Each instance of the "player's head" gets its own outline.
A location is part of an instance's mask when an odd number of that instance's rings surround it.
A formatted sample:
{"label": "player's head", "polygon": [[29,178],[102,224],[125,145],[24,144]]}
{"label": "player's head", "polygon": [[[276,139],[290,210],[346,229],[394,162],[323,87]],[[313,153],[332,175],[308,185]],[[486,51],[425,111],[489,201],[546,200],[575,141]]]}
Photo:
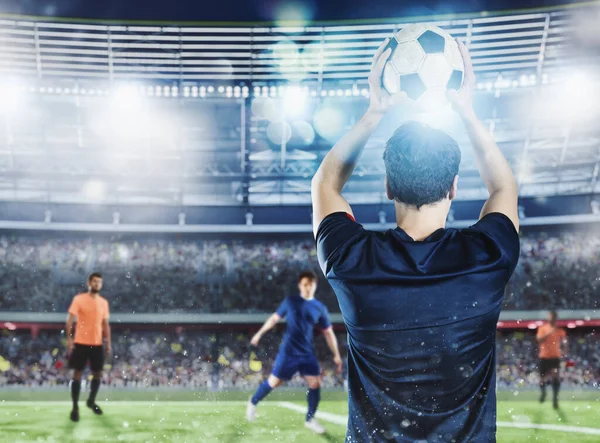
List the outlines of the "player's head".
{"label": "player's head", "polygon": [[99,272],[95,272],[91,274],[90,274],[88,278],[88,288],[89,292],[94,294],[100,292],[102,288],[103,281],[102,280],[102,276]]}
{"label": "player's head", "polygon": [[551,325],[555,325],[557,318],[557,312],[554,310],[552,310],[548,312],[548,321]]}
{"label": "player's head", "polygon": [[298,277],[298,288],[301,296],[305,299],[313,299],[317,288],[317,277],[315,273],[311,271],[303,271]]}
{"label": "player's head", "polygon": [[418,122],[409,122],[398,128],[387,142],[383,156],[386,172],[386,190],[388,198],[402,204],[419,209],[423,206],[454,199],[457,191],[458,171],[461,158],[461,153],[456,141],[446,133]]}

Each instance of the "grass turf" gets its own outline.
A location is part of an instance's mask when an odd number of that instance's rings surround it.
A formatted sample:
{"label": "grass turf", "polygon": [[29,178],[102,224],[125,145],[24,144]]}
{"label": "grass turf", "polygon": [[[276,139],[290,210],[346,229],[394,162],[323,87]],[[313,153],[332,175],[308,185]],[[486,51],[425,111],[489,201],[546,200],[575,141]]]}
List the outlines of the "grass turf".
{"label": "grass turf", "polygon": [[[259,407],[259,419],[252,424],[245,421],[245,403],[238,401],[164,401],[99,401],[106,414],[98,417],[85,407],[84,401],[80,402],[81,422],[71,423],[68,417],[70,402],[49,402],[0,401],[0,442],[53,442],[57,443],[84,442],[176,442],[181,443],[204,442],[344,442],[345,427],[321,419],[329,432],[323,436],[316,436],[303,427],[303,414],[282,407],[278,401],[264,401]],[[553,410],[548,402],[542,405],[534,401],[514,400],[498,402],[498,422],[506,424],[498,427],[498,442],[600,442],[600,400],[563,401],[558,412]],[[321,402],[320,411],[346,416],[347,411],[346,402],[339,400],[326,400]],[[511,426],[558,425],[558,429],[515,428]],[[572,431],[583,428],[596,428],[598,435]],[[290,397],[295,403],[304,407],[305,403]],[[561,428],[567,425],[574,428]]]}

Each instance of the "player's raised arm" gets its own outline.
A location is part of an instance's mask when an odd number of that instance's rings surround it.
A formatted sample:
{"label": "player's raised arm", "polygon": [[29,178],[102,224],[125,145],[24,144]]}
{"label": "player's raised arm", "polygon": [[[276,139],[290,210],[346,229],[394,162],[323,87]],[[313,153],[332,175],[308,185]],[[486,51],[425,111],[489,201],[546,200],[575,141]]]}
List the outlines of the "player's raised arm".
{"label": "player's raised arm", "polygon": [[378,49],[373,59],[371,72],[369,76],[370,94],[370,107],[358,123],[343,137],[335,145],[324,158],[312,181],[313,230],[315,234],[322,220],[330,214],[337,212],[345,212],[353,215],[350,206],[342,196],[342,190],[355,168],[366,143],[386,112],[407,96],[401,92],[392,96],[382,88],[381,81],[384,66],[391,53],[391,49],[385,50],[389,38]]}
{"label": "player's raised arm", "polygon": [[270,330],[281,320],[281,316],[277,313],[274,313],[268,318],[257,333],[252,337],[251,342],[252,346],[258,346],[259,343],[263,335]]}
{"label": "player's raised arm", "polygon": [[489,193],[489,198],[482,208],[480,218],[490,213],[496,212],[505,214],[512,222],[518,232],[519,227],[518,208],[518,188],[512,171],[506,159],[485,126],[477,117],[473,109],[473,94],[475,87],[475,76],[471,60],[468,51],[462,42],[458,41],[459,48],[463,57],[465,68],[465,75],[464,84],[460,91],[448,91],[448,98],[457,112],[463,120],[473,147],[477,167]]}

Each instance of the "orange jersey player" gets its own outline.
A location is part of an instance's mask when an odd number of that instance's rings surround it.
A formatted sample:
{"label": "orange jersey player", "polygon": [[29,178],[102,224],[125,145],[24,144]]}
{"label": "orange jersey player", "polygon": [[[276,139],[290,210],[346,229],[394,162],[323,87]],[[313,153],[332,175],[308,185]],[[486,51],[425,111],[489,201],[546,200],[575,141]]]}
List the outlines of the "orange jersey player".
{"label": "orange jersey player", "polygon": [[540,402],[544,403],[546,395],[546,385],[548,381],[551,381],[553,392],[553,407],[558,410],[558,394],[560,386],[560,376],[559,371],[563,350],[566,351],[566,346],[567,342],[565,330],[556,326],[557,313],[551,310],[548,315],[548,322],[538,328],[536,339],[539,345],[539,357],[540,383],[541,393]]}
{"label": "orange jersey player", "polygon": [[[109,320],[109,308],[108,301],[99,294],[102,287],[102,276],[98,273],[92,273],[88,279],[88,292],[80,294],[75,296],[69,309],[66,327],[67,341],[67,348],[69,355],[69,367],[74,370],[71,385],[71,393],[73,404],[73,408],[70,415],[72,421],[79,421],[78,402],[82,375],[88,360],[93,374],[93,378],[91,384],[90,395],[87,401],[87,405],[96,415],[101,415],[102,411],[95,401],[101,381],[104,362],[104,353],[111,354],[111,341]],[[74,320],[78,319],[74,339],[72,333]],[[103,341],[106,345],[103,350]]]}

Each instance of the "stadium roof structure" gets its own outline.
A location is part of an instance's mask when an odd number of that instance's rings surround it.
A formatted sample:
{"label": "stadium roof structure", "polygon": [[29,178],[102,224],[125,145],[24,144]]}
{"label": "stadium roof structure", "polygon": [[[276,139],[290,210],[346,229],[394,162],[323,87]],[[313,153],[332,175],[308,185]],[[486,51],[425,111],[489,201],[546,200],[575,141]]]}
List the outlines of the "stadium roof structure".
{"label": "stadium roof structure", "polygon": [[[310,179],[333,142],[358,119],[368,103],[366,78],[374,51],[383,39],[403,27],[404,22],[294,27],[219,27],[92,24],[11,17],[0,20],[0,118],[0,200],[13,202],[139,204],[187,206],[208,205],[302,205],[310,202]],[[572,35],[578,16],[587,10],[587,6],[517,14],[429,20],[465,41],[471,51],[478,77],[477,110],[497,139],[517,175],[522,196],[545,196],[600,193],[600,129],[592,111],[580,104],[598,84],[598,57],[577,50]],[[382,150],[389,132],[409,116],[405,110],[387,120],[366,147],[365,154],[345,192],[350,203],[379,203],[384,201]],[[450,131],[464,148],[459,200],[480,200],[487,196],[463,135],[452,118],[445,114],[421,117]]]}

